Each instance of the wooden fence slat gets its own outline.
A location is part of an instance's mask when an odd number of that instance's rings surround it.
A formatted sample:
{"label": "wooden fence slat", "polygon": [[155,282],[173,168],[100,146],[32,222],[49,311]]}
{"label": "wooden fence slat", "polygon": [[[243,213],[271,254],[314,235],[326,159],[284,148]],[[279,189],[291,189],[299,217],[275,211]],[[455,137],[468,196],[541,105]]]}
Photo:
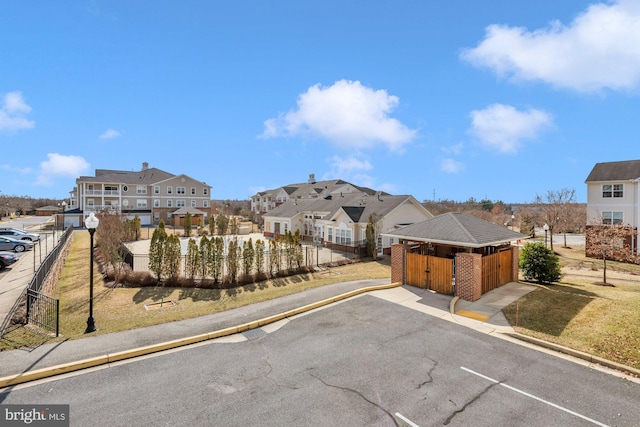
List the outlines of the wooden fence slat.
{"label": "wooden fence slat", "polygon": [[429,256],[411,253],[406,253],[406,284],[425,289],[430,289],[439,293],[453,295],[453,261],[452,259]]}

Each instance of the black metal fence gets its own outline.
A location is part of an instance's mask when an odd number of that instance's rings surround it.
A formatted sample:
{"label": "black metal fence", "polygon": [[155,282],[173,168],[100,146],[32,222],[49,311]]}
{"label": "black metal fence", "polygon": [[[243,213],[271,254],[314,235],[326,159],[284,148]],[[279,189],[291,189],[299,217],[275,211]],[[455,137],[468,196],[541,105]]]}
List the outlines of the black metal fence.
{"label": "black metal fence", "polygon": [[58,243],[45,258],[41,263],[28,286],[30,290],[40,291],[51,269],[55,264],[61,253],[74,228],[70,227],[63,232]]}
{"label": "black metal fence", "polygon": [[2,325],[0,325],[0,336],[3,334],[15,312],[19,308],[22,301],[26,298],[26,323],[31,323],[41,328],[55,332],[57,337],[59,334],[59,300],[46,295],[41,292],[43,286],[52,268],[53,268],[65,247],[70,236],[73,231],[73,227],[69,226],[60,236],[58,243],[45,258],[41,263],[37,269],[29,284],[10,312],[6,317]]}
{"label": "black metal fence", "polygon": [[46,295],[37,291],[31,289],[27,289],[27,300],[26,323],[32,323],[43,329],[46,329],[55,332],[55,336],[58,337],[59,333],[59,300]]}

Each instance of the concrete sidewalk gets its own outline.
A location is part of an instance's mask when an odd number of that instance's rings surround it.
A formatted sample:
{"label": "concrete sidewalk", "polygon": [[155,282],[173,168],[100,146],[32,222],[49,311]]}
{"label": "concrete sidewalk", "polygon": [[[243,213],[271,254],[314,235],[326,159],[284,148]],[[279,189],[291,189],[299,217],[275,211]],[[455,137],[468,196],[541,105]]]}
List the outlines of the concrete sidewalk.
{"label": "concrete sidewalk", "polygon": [[55,246],[53,235],[49,235],[43,234],[40,242],[35,245],[32,249],[19,254],[19,260],[0,273],[0,326],[5,321],[15,303],[29,284],[38,268],[47,255]]}

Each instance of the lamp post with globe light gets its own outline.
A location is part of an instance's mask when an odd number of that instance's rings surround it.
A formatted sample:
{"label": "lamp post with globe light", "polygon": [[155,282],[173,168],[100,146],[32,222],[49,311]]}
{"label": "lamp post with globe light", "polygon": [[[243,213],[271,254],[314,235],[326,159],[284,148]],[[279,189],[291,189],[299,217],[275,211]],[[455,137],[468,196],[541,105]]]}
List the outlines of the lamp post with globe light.
{"label": "lamp post with globe light", "polygon": [[547,247],[547,234],[549,230],[549,227],[547,223],[545,223],[543,227],[543,229],[545,233],[545,247]]}
{"label": "lamp post with globe light", "polygon": [[65,212],[67,204],[66,201],[63,200],[61,203],[62,209],[62,229],[64,232],[65,228]]}
{"label": "lamp post with globe light", "polygon": [[92,211],[85,219],[85,225],[89,231],[90,237],[90,287],[89,310],[89,316],[87,322],[87,327],[84,334],[89,333],[96,331],[95,322],[93,316],[93,273],[94,251],[93,237],[96,229],[99,224],[99,220]]}

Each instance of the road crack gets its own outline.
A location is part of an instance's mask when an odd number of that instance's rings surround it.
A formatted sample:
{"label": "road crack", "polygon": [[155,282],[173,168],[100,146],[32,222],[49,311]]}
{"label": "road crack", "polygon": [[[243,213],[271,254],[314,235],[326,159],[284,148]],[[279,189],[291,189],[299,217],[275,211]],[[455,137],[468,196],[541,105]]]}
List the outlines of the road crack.
{"label": "road crack", "polygon": [[311,373],[309,373],[310,376],[316,379],[328,387],[334,388],[355,394],[368,403],[376,407],[386,414],[387,414],[390,420],[392,420],[395,426],[399,426],[394,416],[387,410],[382,406],[375,402],[369,399],[365,396],[359,391],[354,389],[337,385],[331,384],[327,382],[321,378]]}
{"label": "road crack", "polygon": [[493,383],[488,386],[482,391],[479,393],[472,399],[468,402],[460,409],[453,412],[443,423],[443,425],[447,425],[460,413],[464,412],[466,409],[468,407],[474,403],[490,390],[497,385],[501,384],[501,382]]}
{"label": "road crack", "polygon": [[431,359],[429,359],[433,364],[427,373],[427,375],[428,379],[420,384],[418,385],[417,390],[421,389],[425,385],[433,383],[433,378],[432,374],[433,372],[436,368],[438,364],[438,362]]}

